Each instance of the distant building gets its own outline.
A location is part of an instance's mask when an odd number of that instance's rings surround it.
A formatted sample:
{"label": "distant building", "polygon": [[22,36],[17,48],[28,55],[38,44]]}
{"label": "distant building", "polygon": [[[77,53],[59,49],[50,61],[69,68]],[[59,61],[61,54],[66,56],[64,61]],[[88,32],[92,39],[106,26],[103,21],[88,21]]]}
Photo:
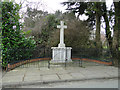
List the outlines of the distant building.
{"label": "distant building", "polygon": [[101,38],[100,36],[102,44],[103,46],[107,46],[107,40],[104,32],[101,32]]}
{"label": "distant building", "polygon": [[93,30],[89,33],[91,33],[90,38],[90,40],[95,40],[95,30]]}
{"label": "distant building", "polygon": [[[100,33],[100,37],[102,44],[102,46],[107,46],[107,40],[104,32],[102,32]],[[94,41],[96,36],[95,33],[97,31],[93,30],[91,31],[90,40],[93,40]]]}

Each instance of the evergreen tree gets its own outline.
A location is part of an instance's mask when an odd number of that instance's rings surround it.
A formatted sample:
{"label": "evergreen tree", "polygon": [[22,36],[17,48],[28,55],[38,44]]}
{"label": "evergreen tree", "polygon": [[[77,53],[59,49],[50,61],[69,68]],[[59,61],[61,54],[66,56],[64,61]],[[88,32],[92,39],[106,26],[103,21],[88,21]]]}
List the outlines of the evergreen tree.
{"label": "evergreen tree", "polygon": [[33,39],[32,41],[32,38],[26,38],[24,34],[22,32],[23,25],[22,24],[19,20],[20,20],[19,12],[21,5],[11,2],[2,2],[2,66],[5,67],[8,63],[12,63],[23,59],[27,59],[31,57],[32,53],[32,49],[35,47],[35,43]]}

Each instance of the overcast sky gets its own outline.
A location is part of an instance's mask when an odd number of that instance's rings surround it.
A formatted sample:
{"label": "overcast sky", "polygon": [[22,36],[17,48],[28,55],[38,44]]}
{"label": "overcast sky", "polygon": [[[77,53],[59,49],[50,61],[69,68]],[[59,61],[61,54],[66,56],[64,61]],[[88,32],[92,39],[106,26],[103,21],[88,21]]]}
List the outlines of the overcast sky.
{"label": "overcast sky", "polygon": [[[66,9],[66,6],[61,5],[60,3],[66,1],[66,0],[27,0],[27,1],[31,2],[33,5],[32,7],[36,7],[36,5],[35,4],[33,4],[35,2],[37,3],[37,2],[40,2],[39,6],[37,7],[37,9],[41,9],[41,10],[48,11],[49,13],[54,13],[56,10],[61,10],[63,12],[67,11],[65,10]],[[23,3],[23,8],[27,3],[26,0],[15,0],[15,2],[19,3],[20,1],[25,3]],[[23,9],[26,10],[26,8]],[[33,3],[32,2],[33,2]]]}
{"label": "overcast sky", "polygon": [[[49,12],[49,13],[53,13],[57,10],[61,10],[63,12],[67,11],[65,10],[66,8],[67,7],[60,4],[60,3],[68,0],[28,0],[26,1],[33,2],[40,2],[40,5],[42,5],[37,8],[42,9]],[[110,7],[110,6],[113,1],[114,0],[106,0],[107,2],[107,6]],[[18,3],[21,1],[23,2],[24,1],[24,5],[25,7],[26,3],[25,1],[27,0],[14,0]],[[34,6],[33,5],[33,7],[34,7]]]}

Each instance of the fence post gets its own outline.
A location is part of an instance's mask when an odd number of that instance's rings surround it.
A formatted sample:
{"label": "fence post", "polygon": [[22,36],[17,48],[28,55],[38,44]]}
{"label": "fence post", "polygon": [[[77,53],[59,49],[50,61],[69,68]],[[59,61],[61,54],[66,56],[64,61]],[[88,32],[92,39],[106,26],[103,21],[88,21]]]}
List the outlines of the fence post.
{"label": "fence post", "polygon": [[82,67],[82,60],[79,60],[79,67]]}
{"label": "fence post", "polygon": [[48,67],[50,70],[50,48],[48,46],[48,55],[49,59],[48,63]]}
{"label": "fence post", "polygon": [[67,60],[67,48],[66,46],[66,50],[65,61],[65,66],[66,68]]}
{"label": "fence post", "polygon": [[79,68],[80,66],[80,59],[79,61]]}
{"label": "fence post", "polygon": [[50,61],[48,61],[48,67],[50,70]]}

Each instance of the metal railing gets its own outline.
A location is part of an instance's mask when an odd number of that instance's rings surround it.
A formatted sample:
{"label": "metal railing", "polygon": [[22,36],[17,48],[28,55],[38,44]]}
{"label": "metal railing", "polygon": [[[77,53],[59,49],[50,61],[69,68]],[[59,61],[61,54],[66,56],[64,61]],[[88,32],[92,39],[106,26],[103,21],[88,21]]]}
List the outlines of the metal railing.
{"label": "metal railing", "polygon": [[[50,61],[52,58],[52,52],[51,48],[35,48],[34,50],[26,49],[15,49],[11,50],[13,49],[7,50],[9,51],[5,54],[9,56],[7,57],[8,61],[8,64],[12,65],[15,64],[24,68],[25,67],[35,66],[42,67],[46,67],[50,68],[52,64],[51,65]],[[68,62],[67,64],[67,57],[65,63],[61,65],[64,65],[66,67],[71,65],[72,67],[73,65],[73,64],[78,64],[80,66],[82,66],[83,60],[81,59],[85,58],[90,60],[88,61],[96,60],[104,62],[114,62],[111,60],[113,60],[111,56],[111,54],[109,50],[103,49],[101,50],[93,48],[72,48],[72,57],[70,57],[74,60],[72,60],[73,62],[69,64]],[[30,51],[30,56],[28,57],[26,56],[22,57],[23,54],[28,54],[28,51]],[[10,56],[11,54],[11,58],[9,58]],[[78,66],[76,65],[74,65],[74,66]],[[19,51],[19,56],[18,54]],[[34,62],[36,63],[31,63]],[[20,63],[22,64],[17,64]],[[78,59],[75,59],[76,58]]]}

